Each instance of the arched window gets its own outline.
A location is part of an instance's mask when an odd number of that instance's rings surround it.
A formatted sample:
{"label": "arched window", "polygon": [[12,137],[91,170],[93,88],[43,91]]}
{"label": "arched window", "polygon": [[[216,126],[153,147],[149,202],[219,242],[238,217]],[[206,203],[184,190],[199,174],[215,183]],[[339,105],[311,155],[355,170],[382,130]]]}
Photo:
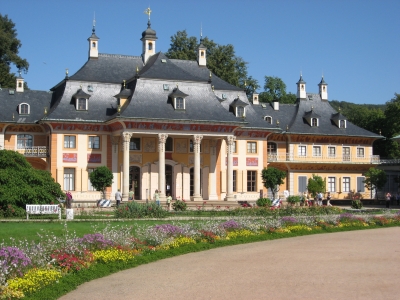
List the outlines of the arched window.
{"label": "arched window", "polygon": [[168,137],[166,141],[165,147],[165,151],[167,151],[172,152],[173,150],[173,139],[170,137]]}
{"label": "arched window", "polygon": [[201,51],[201,57],[204,57],[204,51]]}
{"label": "arched window", "polygon": [[22,86],[22,82],[18,82],[18,87],[21,88]]}
{"label": "arched window", "polygon": [[148,50],[152,50],[153,49],[153,45],[150,41],[148,44]]}
{"label": "arched window", "polygon": [[93,49],[94,48],[96,48],[96,43],[94,41],[92,44]]}
{"label": "arched window", "polygon": [[268,116],[266,116],[265,119],[266,122],[270,124],[272,124],[272,117]]}
{"label": "arched window", "polygon": [[26,134],[21,134],[17,135],[17,148],[19,149],[23,149],[28,148],[33,146],[33,139],[32,135]]}
{"label": "arched window", "polygon": [[23,103],[19,105],[19,114],[29,114],[30,112],[30,108],[28,104],[24,103]]}

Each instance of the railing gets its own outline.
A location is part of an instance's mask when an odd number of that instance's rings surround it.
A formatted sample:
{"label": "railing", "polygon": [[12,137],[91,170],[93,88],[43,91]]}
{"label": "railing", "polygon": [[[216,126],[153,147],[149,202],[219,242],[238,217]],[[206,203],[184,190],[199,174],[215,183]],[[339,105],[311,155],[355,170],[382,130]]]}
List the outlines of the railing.
{"label": "railing", "polygon": [[281,155],[282,154],[269,153],[267,157],[268,162],[293,162],[316,163],[346,163],[363,164],[368,163],[377,164],[381,163],[379,155],[373,155],[369,157],[360,157],[347,155],[339,156],[334,156],[326,155],[328,156],[320,155],[318,156],[296,155],[293,153],[288,153]]}
{"label": "railing", "polygon": [[19,148],[11,147],[5,147],[6,150],[12,150],[17,152],[27,157],[47,157],[48,155],[48,148],[45,146],[36,146],[32,147]]}
{"label": "railing", "polygon": [[380,164],[391,165],[400,165],[400,159],[381,159],[380,162]]}

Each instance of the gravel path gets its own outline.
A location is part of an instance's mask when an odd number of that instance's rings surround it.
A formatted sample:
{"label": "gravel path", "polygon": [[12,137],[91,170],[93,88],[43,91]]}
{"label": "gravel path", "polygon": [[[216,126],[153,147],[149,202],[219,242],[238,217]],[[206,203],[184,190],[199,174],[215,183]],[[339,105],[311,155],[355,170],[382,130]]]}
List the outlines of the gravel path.
{"label": "gravel path", "polygon": [[59,299],[66,300],[94,299],[98,300],[153,299],[271,299],[369,299],[380,300],[400,299],[400,227],[313,235],[254,243],[220,248],[202,252],[189,254],[163,260],[124,271],[83,284],[75,290]]}

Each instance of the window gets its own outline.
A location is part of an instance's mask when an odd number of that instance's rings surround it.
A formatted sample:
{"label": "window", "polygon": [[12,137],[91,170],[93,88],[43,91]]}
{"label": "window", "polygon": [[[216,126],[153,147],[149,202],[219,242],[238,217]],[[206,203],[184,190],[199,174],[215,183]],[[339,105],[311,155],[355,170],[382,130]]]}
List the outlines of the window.
{"label": "window", "polygon": [[311,118],[311,126],[313,127],[317,127],[318,125],[318,119],[316,118]]}
{"label": "window", "polygon": [[307,156],[307,149],[305,145],[299,145],[298,148],[298,156],[305,157]]}
{"label": "window", "polygon": [[336,157],[336,147],[328,146],[328,157],[332,158]]}
{"label": "window", "polygon": [[233,170],[233,192],[236,192],[236,180],[237,176],[236,178],[237,172],[236,170]]}
{"label": "window", "polygon": [[256,171],[247,171],[247,191],[250,192],[255,192],[256,190]]}
{"label": "window", "polygon": [[73,168],[65,168],[64,171],[64,190],[75,190],[75,185],[74,187],[75,179],[75,169]]}
{"label": "window", "polygon": [[266,118],[265,116],[265,121],[270,124],[272,124],[272,117],[268,116]]}
{"label": "window", "polygon": [[[189,151],[193,153],[194,151],[194,145],[193,140],[190,140]],[[200,154],[202,152],[202,148],[200,143]]]}
{"label": "window", "polygon": [[328,184],[327,189],[328,187],[328,192],[335,192],[336,190],[336,177],[328,177]]}
{"label": "window", "polygon": [[257,143],[255,142],[247,142],[247,153],[257,153]]}
{"label": "window", "polygon": [[268,159],[271,160],[276,161],[277,159],[277,144],[272,142],[270,142],[269,144],[268,142],[267,149]]}
{"label": "window", "polygon": [[92,44],[93,49],[94,48],[96,48],[96,43],[94,41]]}
{"label": "window", "polygon": [[153,45],[150,41],[148,44],[148,50],[152,50],[153,49]]}
{"label": "window", "polygon": [[29,114],[30,112],[30,108],[28,104],[24,103],[23,103],[19,105],[19,114]]}
{"label": "window", "polygon": [[313,146],[313,156],[316,157],[321,157],[321,146]]}
{"label": "window", "polygon": [[364,158],[364,148],[362,148],[358,147],[357,150],[357,158]]}
{"label": "window", "polygon": [[339,128],[346,128],[346,120],[339,120]]}
{"label": "window", "polygon": [[76,148],[76,136],[72,136],[66,135],[64,137],[64,148]]}
{"label": "window", "polygon": [[236,116],[239,117],[244,117],[245,113],[244,115],[245,108],[241,106],[238,106],[236,109],[237,112]]}
{"label": "window", "polygon": [[77,110],[87,110],[87,99],[85,98],[81,98],[77,99]]}
{"label": "window", "polygon": [[303,192],[307,191],[307,176],[299,176],[298,179],[298,191],[299,193],[303,193]]}
{"label": "window", "polygon": [[167,151],[172,152],[173,150],[173,139],[170,137],[168,137],[166,141],[165,147],[165,151]]}
{"label": "window", "polygon": [[169,91],[169,84],[163,84],[163,90],[165,91]]}
{"label": "window", "polygon": [[342,192],[350,192],[350,177],[343,177],[343,187]]}
{"label": "window", "polygon": [[357,192],[363,193],[364,191],[365,193],[365,182],[364,184],[365,177],[357,177]]}
{"label": "window", "polygon": [[175,98],[175,109],[185,109],[184,102],[184,98],[180,97],[176,97],[178,98]]}
{"label": "window", "polygon": [[140,141],[141,142],[140,138],[131,138],[130,141],[130,150],[141,150],[141,145]]}
{"label": "window", "polygon": [[19,149],[23,149],[28,148],[33,146],[33,139],[32,135],[26,134],[18,134],[17,137],[17,148]]}
{"label": "window", "polygon": [[90,175],[94,170],[94,168],[89,168],[88,171],[88,189],[86,190],[91,191],[95,191],[94,187],[93,187],[91,182],[90,179]]}
{"label": "window", "polygon": [[227,95],[226,94],[223,94],[221,95],[222,99],[225,99],[223,100],[227,99]]}
{"label": "window", "polygon": [[232,153],[237,153],[237,143],[235,140],[232,145]]}
{"label": "window", "polygon": [[100,149],[100,137],[96,136],[89,136],[89,141],[88,148],[91,149]]}
{"label": "window", "polygon": [[204,57],[204,51],[201,51],[201,57]]}
{"label": "window", "polygon": [[343,147],[343,161],[350,161],[350,147]]}

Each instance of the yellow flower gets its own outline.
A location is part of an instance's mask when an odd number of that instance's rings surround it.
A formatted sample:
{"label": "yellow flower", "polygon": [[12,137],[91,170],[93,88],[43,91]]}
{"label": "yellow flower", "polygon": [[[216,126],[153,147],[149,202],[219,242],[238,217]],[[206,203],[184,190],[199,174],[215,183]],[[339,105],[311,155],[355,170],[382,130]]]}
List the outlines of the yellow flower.
{"label": "yellow flower", "polygon": [[31,292],[29,293],[35,292],[46,286],[55,282],[61,278],[62,276],[60,271],[52,269],[31,269],[21,278],[17,278],[11,279],[7,282],[9,289],[14,291]]}
{"label": "yellow flower", "polygon": [[107,263],[108,262],[117,261],[121,261],[126,262],[134,258],[135,251],[129,250],[124,250],[117,248],[108,248],[110,249],[100,250],[93,252],[93,256],[94,260],[103,262]]}

